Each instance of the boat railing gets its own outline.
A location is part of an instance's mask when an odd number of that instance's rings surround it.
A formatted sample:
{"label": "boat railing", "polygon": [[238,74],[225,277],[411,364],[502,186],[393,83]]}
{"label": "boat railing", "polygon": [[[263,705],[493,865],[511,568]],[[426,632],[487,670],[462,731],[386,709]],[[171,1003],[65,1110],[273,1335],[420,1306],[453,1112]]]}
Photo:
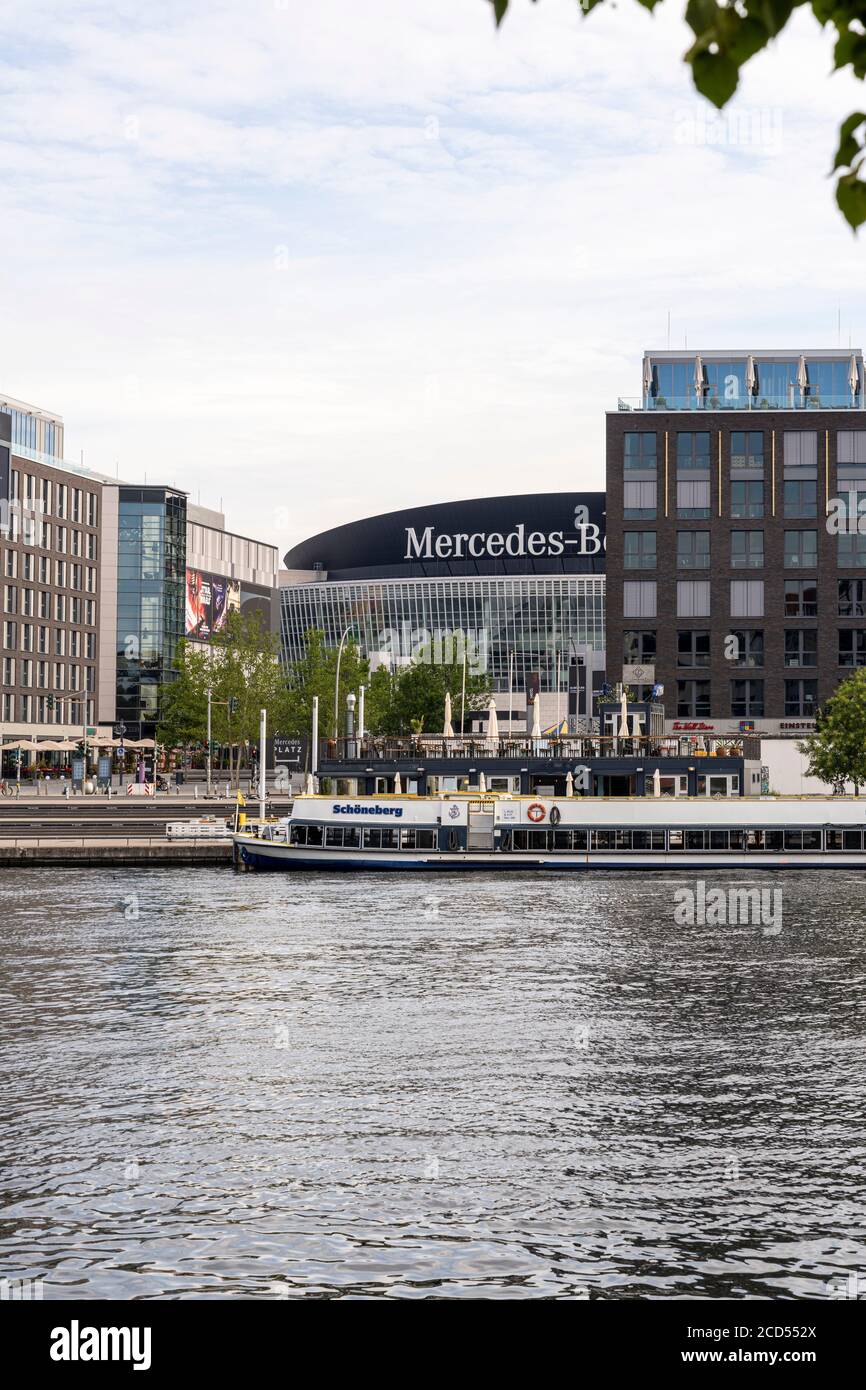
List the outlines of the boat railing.
{"label": "boat railing", "polygon": [[717,735],[690,736],[670,735],[530,737],[467,735],[450,737],[433,735],[393,736],[366,735],[362,737],[321,740],[320,762],[358,762],[371,763],[422,762],[426,760],[473,759],[519,760],[527,758],[574,762],[603,758],[644,758],[648,759],[683,758],[759,758],[761,741],[756,738],[734,738]]}

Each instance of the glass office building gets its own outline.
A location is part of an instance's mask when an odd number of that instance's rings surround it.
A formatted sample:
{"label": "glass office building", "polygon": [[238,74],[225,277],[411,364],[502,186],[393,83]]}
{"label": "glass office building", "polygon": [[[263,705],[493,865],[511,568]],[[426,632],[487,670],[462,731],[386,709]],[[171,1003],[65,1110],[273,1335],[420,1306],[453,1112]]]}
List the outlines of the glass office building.
{"label": "glass office building", "polygon": [[490,672],[494,692],[567,692],[571,661],[592,670],[599,686],[604,670],[604,494],[558,493],[457,502],[374,517],[313,537],[286,554],[280,594],[282,656],[288,665],[302,657],[306,631],[321,629],[329,646],[337,647],[345,633],[353,637],[372,664],[404,665],[425,650],[441,663],[462,662],[465,649],[468,670]]}
{"label": "glass office building", "polygon": [[120,486],[118,499],[117,654],[116,718],[130,739],[155,737],[159,685],[169,677],[178,642],[184,635],[184,610],[186,550],[186,495],[171,489]]}

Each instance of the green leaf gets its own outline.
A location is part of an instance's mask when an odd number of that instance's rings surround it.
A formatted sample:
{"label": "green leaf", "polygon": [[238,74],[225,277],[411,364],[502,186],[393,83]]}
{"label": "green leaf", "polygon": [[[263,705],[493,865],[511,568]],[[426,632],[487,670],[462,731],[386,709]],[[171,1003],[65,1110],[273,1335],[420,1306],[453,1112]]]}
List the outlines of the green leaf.
{"label": "green leaf", "polygon": [[855,112],[845,120],[840,128],[840,138],[838,150],[833,165],[833,170],[843,167],[850,167],[861,152],[862,147],[854,137],[858,127],[866,122],[866,114],[859,112]]}
{"label": "green leaf", "polygon": [[698,90],[718,108],[722,108],[734,93],[738,84],[738,65],[728,57],[720,53],[704,52],[696,53],[692,61],[692,66],[695,84]]}
{"label": "green leaf", "polygon": [[508,8],[509,0],[491,0],[494,10],[496,26],[499,26],[504,18]]}
{"label": "green leaf", "polygon": [[853,172],[846,175],[841,176],[837,184],[836,193],[837,204],[851,227],[855,230],[866,221],[866,182],[858,178],[857,173]]}

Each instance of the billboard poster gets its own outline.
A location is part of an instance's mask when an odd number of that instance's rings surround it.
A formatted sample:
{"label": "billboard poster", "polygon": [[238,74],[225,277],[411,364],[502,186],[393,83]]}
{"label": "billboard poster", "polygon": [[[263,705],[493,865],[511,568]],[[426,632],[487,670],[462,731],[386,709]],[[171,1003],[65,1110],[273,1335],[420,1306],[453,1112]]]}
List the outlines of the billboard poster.
{"label": "billboard poster", "polygon": [[189,640],[208,642],[214,635],[225,628],[230,613],[241,609],[241,594],[239,581],[197,570],[188,569],[186,573],[185,634]]}

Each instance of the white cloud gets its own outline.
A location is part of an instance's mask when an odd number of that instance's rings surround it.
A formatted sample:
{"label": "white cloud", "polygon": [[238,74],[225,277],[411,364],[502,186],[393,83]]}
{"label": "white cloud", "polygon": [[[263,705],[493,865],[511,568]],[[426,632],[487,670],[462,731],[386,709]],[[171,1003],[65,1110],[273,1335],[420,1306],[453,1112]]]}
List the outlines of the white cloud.
{"label": "white cloud", "polygon": [[[0,157],[4,166],[2,290],[6,318],[0,386],[65,413],[71,453],[104,470],[178,483],[210,505],[223,500],[231,526],[287,544],[365,512],[452,496],[602,484],[603,411],[638,391],[642,347],[663,342],[669,308],[676,343],[734,346],[834,343],[837,303],[857,342],[864,298],[863,251],[834,209],[829,172],[838,120],[864,101],[861,83],[829,77],[831,42],[802,11],[772,50],[750,63],[730,118],[713,119],[680,60],[689,37],[671,0],[652,16],[635,3],[601,8],[584,21],[573,0],[516,5],[499,33],[483,0],[318,1],[315,6],[213,3],[60,5],[56,0],[12,1],[0,17]],[[290,505],[290,528],[278,533],[277,510]]]}

